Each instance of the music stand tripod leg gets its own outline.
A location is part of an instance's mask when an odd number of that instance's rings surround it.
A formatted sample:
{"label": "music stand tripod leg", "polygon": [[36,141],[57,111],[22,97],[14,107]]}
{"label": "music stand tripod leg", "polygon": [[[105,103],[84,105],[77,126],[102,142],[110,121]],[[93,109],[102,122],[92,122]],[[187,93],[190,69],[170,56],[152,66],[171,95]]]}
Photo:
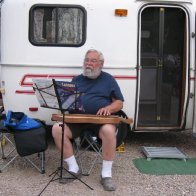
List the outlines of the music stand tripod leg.
{"label": "music stand tripod leg", "polygon": [[95,190],[87,184],[75,175],[74,174],[70,172],[66,169],[63,167],[63,162],[64,158],[63,160],[64,147],[63,149],[64,143],[64,134],[65,120],[65,116],[63,111],[63,122],[60,126],[62,127],[62,132],[61,147],[61,160],[60,173],[59,182],[62,181],[64,180],[62,179],[71,179],[69,178],[63,178],[63,174],[61,173],[63,173],[63,169],[74,177],[74,179],[76,179],[83,183],[85,185],[92,190]]}
{"label": "music stand tripod leg", "polygon": [[[42,190],[39,195],[40,196],[44,191],[50,183],[50,182],[54,181],[59,180],[59,182],[63,181],[63,179],[69,179],[71,178],[67,178],[65,177],[63,178],[63,170],[64,170],[68,173],[74,177],[74,179],[76,179],[83,183],[85,185],[92,190],[95,190],[79,178],[72,173],[68,171],[68,170],[63,167],[63,158],[64,148],[63,150],[64,142],[64,129],[65,125],[64,127],[65,123],[64,114],[63,112],[63,123],[58,126],[61,126],[62,128],[62,132],[61,147],[61,154],[60,167],[58,167],[52,174],[48,175],[50,176],[54,175],[53,176],[50,180]],[[56,174],[57,176],[60,169],[60,174],[58,178],[56,178],[55,180]]]}

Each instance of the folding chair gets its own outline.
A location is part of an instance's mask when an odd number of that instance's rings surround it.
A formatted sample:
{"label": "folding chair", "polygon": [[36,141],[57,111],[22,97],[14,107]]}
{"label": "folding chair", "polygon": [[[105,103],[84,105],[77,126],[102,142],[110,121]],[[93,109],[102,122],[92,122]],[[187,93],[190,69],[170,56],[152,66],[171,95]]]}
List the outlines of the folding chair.
{"label": "folding chair", "polygon": [[[14,139],[13,131],[12,131],[4,126],[3,125],[2,121],[1,120],[0,127],[0,146],[2,157],[1,155],[4,164],[1,166],[0,167],[0,172],[1,172],[9,166],[19,155],[17,152],[17,151]],[[27,161],[41,173],[45,173],[45,151],[38,153],[38,158],[40,162],[39,166],[32,161],[29,156],[27,157],[28,156],[21,157],[23,158]]]}
{"label": "folding chair", "polygon": [[[84,130],[83,134],[80,138],[76,138],[73,143],[75,148],[75,154],[80,166],[83,175],[90,175],[90,174],[96,163],[98,159],[102,157],[101,153],[102,151],[102,147],[101,140],[95,136],[93,130],[87,129],[88,130]],[[127,124],[123,123],[119,123],[117,129],[116,135],[117,141],[116,148],[117,148],[122,144],[124,139],[126,138],[128,131],[130,131],[130,126]],[[91,150],[95,152],[94,157],[94,158],[89,169],[84,168],[87,164],[88,163],[84,162],[84,156],[86,156],[86,152],[88,151]],[[117,115],[124,118],[128,118],[126,114],[122,111],[122,110],[118,112]]]}

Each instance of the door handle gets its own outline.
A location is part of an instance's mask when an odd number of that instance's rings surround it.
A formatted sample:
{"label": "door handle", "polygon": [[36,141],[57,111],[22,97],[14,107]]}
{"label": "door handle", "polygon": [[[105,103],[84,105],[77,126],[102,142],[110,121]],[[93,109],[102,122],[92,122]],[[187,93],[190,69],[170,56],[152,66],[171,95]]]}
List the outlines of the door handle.
{"label": "door handle", "polygon": [[158,63],[157,67],[160,68],[164,67],[163,66],[162,60],[160,59],[158,59]]}

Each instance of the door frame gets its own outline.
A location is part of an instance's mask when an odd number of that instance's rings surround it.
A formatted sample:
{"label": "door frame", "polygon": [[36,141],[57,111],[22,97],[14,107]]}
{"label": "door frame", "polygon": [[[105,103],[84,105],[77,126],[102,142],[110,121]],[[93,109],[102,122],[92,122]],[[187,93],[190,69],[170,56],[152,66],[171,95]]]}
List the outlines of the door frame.
{"label": "door frame", "polygon": [[[137,84],[136,99],[135,118],[134,129],[137,130],[162,130],[181,129],[183,128],[185,124],[186,112],[188,104],[189,84],[190,80],[189,79],[189,75],[190,47],[190,22],[189,15],[187,9],[183,6],[177,5],[151,4],[144,4],[140,9],[138,13],[138,49],[137,68]],[[145,126],[139,127],[138,124],[139,103],[140,88],[141,66],[141,19],[142,11],[149,7],[155,7],[174,8],[178,8],[183,10],[185,14],[186,34],[186,41],[185,45],[186,49],[186,55],[185,53],[186,60],[185,65],[186,69],[184,97],[184,103],[181,108],[182,110],[182,115],[180,126],[176,127],[162,127],[164,126],[159,127],[155,127]]]}

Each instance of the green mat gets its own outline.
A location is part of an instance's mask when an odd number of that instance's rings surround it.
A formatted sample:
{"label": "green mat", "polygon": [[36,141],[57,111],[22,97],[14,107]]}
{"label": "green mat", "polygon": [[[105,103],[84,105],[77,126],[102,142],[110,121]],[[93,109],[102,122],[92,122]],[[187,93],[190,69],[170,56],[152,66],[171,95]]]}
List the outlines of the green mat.
{"label": "green mat", "polygon": [[178,159],[154,159],[148,160],[145,158],[137,158],[139,159],[134,159],[133,162],[135,166],[141,173],[155,175],[176,175],[174,174],[182,175],[195,175],[196,173],[196,158],[190,159],[192,158],[190,158],[185,161]]}

